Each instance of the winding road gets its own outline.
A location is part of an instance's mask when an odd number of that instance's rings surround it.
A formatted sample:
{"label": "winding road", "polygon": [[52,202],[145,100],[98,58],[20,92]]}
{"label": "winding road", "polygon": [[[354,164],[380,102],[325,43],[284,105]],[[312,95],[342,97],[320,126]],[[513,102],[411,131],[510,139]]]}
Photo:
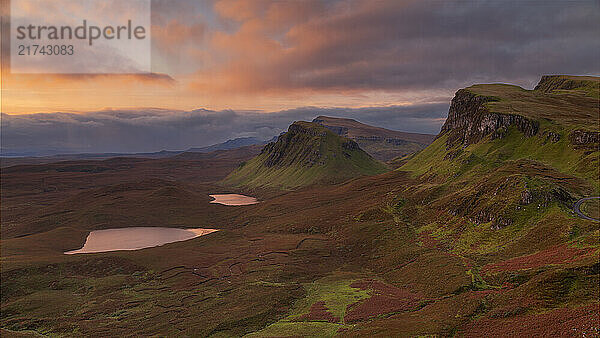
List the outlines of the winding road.
{"label": "winding road", "polygon": [[589,220],[596,221],[600,222],[600,220],[588,216],[581,212],[580,208],[582,203],[588,200],[596,199],[600,199],[600,195],[599,197],[589,197],[583,198],[579,200],[574,204],[573,209],[576,214],[580,217]]}

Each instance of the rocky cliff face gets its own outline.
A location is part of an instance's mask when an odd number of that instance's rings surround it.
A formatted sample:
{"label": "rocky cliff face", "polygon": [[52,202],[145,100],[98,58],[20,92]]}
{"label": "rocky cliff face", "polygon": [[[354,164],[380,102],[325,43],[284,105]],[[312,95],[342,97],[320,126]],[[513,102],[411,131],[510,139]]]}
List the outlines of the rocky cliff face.
{"label": "rocky cliff face", "polygon": [[580,146],[591,146],[597,148],[600,140],[600,133],[596,131],[574,130],[570,135],[570,140],[573,145]]}
{"label": "rocky cliff face", "polygon": [[322,125],[334,133],[340,136],[347,137],[349,129],[347,127],[335,126],[326,125],[324,120],[318,118],[313,120],[313,122],[318,123]]}
{"label": "rocky cliff face", "polygon": [[509,127],[514,126],[526,136],[530,137],[536,134],[539,130],[539,123],[522,116],[514,114],[507,114],[493,113],[489,111],[485,104],[497,100],[491,97],[476,95],[465,89],[460,89],[455,95],[451,103],[447,120],[442,128],[439,136],[448,134],[448,147],[459,145],[466,146],[478,142],[490,134],[493,139],[503,137]]}

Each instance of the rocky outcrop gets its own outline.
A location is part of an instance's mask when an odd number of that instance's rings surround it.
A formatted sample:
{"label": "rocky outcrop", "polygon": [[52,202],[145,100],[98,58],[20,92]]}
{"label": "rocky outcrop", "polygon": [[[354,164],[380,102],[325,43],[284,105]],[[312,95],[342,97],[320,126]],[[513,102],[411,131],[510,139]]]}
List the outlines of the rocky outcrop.
{"label": "rocky outcrop", "polygon": [[281,136],[285,136],[292,137],[299,134],[302,134],[321,137],[326,136],[326,132],[325,130],[313,127],[308,127],[300,123],[296,122],[289,126],[288,130],[289,131]]}
{"label": "rocky outcrop", "polygon": [[318,123],[322,125],[334,133],[340,136],[347,137],[348,135],[348,130],[350,130],[346,127],[334,126],[325,125],[323,120],[315,119],[314,118],[313,122]]}
{"label": "rocky outcrop", "polygon": [[342,144],[342,148],[349,151],[358,150],[361,148],[359,146],[355,141],[351,140],[345,140]]}
{"label": "rocky outcrop", "polygon": [[396,146],[406,145],[410,143],[406,141],[401,139],[393,139],[389,138],[385,140],[386,143],[395,145]]}
{"label": "rocky outcrop", "polygon": [[595,131],[576,130],[570,133],[570,140],[573,145],[582,146],[597,145],[600,139],[599,132]]}
{"label": "rocky outcrop", "polygon": [[562,203],[565,207],[570,208],[576,200],[567,190],[562,187],[554,187],[547,189],[531,189],[526,187],[521,193],[520,204],[523,205],[528,205],[533,203],[537,203],[539,207],[547,207],[550,203],[555,202]]}
{"label": "rocky outcrop", "polygon": [[551,131],[546,131],[548,132],[544,132],[543,136],[545,137],[544,143],[549,143],[547,142],[555,143],[559,142],[561,138],[561,135],[553,132]]}
{"label": "rocky outcrop", "polygon": [[515,127],[527,137],[535,135],[539,130],[539,123],[517,114],[503,114],[490,112],[485,103],[496,101],[496,99],[492,97],[477,95],[466,89],[462,89],[457,92],[452,100],[447,120],[443,126],[438,137],[442,135],[448,135],[447,144],[449,148],[459,144],[465,146],[478,142],[490,134],[492,139],[503,137],[510,127]]}

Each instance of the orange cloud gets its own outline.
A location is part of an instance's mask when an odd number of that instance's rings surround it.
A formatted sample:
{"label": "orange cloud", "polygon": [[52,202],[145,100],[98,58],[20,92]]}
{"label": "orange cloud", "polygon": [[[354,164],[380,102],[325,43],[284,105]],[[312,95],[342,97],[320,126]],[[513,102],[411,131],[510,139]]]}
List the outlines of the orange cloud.
{"label": "orange cloud", "polygon": [[596,36],[598,12],[592,5],[568,6],[554,2],[528,6],[506,6],[496,2],[487,2],[475,6],[470,2],[447,2],[404,0],[291,1],[271,0],[214,0],[203,2],[191,0],[154,0],[152,17],[153,71],[170,74],[177,81],[161,81],[152,77],[82,77],[78,78],[34,77],[5,81],[2,109],[25,110],[28,105],[36,106],[29,110],[76,109],[97,109],[107,106],[130,107],[143,105],[182,109],[201,107],[274,110],[308,105],[351,106],[403,104],[430,101],[439,96],[446,97],[459,87],[482,81],[504,81],[527,86],[543,73],[596,74],[600,69],[597,57],[600,46]]}
{"label": "orange cloud", "polygon": [[157,97],[162,97],[176,89],[177,84],[170,76],[163,74],[102,75],[88,74],[65,75],[59,74],[11,74],[3,71],[1,78],[2,86],[2,112],[9,113],[43,112],[52,111],[76,111],[109,107],[132,107],[142,105],[149,102],[146,98],[154,93]]}

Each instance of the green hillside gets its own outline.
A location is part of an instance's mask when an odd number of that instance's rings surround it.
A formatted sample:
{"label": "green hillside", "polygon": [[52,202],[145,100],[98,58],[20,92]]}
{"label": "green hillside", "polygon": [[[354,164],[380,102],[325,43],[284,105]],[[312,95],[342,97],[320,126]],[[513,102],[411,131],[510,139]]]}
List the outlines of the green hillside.
{"label": "green hillside", "polygon": [[289,127],[288,132],[278,138],[278,140],[265,146],[261,154],[242,165],[228,176],[223,182],[228,185],[252,187],[275,187],[285,189],[291,189],[318,183],[337,183],[351,178],[382,173],[387,170],[385,166],[375,160],[360,148],[356,142],[337,135],[326,128],[315,123],[305,122],[296,122]]}
{"label": "green hillside", "polygon": [[[478,85],[459,90],[452,101],[448,118],[436,140],[427,148],[410,159],[398,170],[407,171],[422,183],[412,188],[412,195],[426,201],[427,208],[414,216],[425,226],[419,230],[436,234],[438,240],[446,241],[456,253],[487,254],[504,252],[511,255],[526,248],[522,247],[535,230],[553,224],[550,228],[546,228],[544,240],[558,242],[578,238],[596,238],[598,234],[594,227],[577,219],[572,212],[573,203],[583,197],[600,195],[600,183],[598,177],[599,157],[598,144],[598,77],[581,77],[545,76],[535,90],[526,90],[520,87],[500,84]],[[446,212],[452,218],[442,224],[431,216],[431,209]]]}
{"label": "green hillside", "polygon": [[501,84],[475,85],[458,91],[452,102],[448,118],[439,136],[433,144],[410,160],[402,169],[411,171],[418,175],[425,174],[457,176],[467,173],[472,174],[486,172],[501,165],[507,161],[526,159],[536,161],[570,175],[583,179],[598,192],[598,159],[599,102],[597,98],[600,86],[600,77],[544,76],[534,91],[516,86]]}

